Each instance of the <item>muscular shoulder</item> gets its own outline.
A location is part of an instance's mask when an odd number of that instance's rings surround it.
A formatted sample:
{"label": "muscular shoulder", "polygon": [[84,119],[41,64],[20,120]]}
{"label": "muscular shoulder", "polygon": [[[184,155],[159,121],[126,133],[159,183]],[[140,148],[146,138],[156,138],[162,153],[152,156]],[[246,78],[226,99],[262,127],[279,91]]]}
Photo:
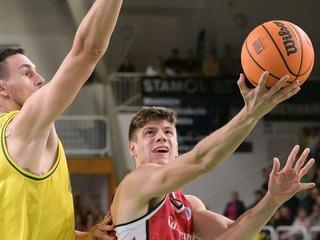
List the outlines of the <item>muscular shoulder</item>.
{"label": "muscular shoulder", "polygon": [[203,239],[214,239],[219,236],[223,233],[231,226],[233,222],[222,215],[213,212],[206,209],[205,204],[198,198],[194,196],[188,195],[186,197],[191,207],[193,215],[193,223],[194,233],[198,238]]}
{"label": "muscular shoulder", "polygon": [[131,185],[136,184],[140,182],[144,182],[147,186],[149,181],[147,182],[145,181],[153,177],[158,168],[159,170],[160,165],[151,163],[147,163],[140,166],[129,172],[124,178],[121,183],[123,185],[127,185],[127,184]]}
{"label": "muscular shoulder", "polygon": [[153,181],[152,179],[155,177],[156,171],[158,165],[154,164],[149,164],[149,163],[141,166],[133,170],[126,175],[123,179],[119,185],[117,192],[121,191],[121,195],[122,193],[130,195],[133,194],[140,197],[139,198],[147,194],[149,188],[154,188]]}
{"label": "muscular shoulder", "polygon": [[198,197],[191,195],[185,195],[185,196],[189,203],[193,211],[197,211],[206,210],[206,206],[204,204]]}
{"label": "muscular shoulder", "polygon": [[148,166],[150,164],[145,164],[146,166],[142,166],[134,170],[126,175],[121,182],[118,187],[115,193],[113,201],[111,206],[111,210],[113,217],[114,224],[120,224],[132,221],[144,215],[148,212],[150,201],[154,199],[154,195],[151,189],[156,187],[151,183],[152,174],[152,170],[153,166]]}

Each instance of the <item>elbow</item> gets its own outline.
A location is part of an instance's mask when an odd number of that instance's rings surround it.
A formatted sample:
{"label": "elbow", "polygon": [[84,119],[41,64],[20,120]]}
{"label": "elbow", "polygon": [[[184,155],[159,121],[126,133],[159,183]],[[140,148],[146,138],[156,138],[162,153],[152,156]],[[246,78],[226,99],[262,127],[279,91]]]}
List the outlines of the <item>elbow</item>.
{"label": "elbow", "polygon": [[81,55],[86,58],[87,61],[91,59],[93,59],[93,61],[98,61],[105,53],[109,44],[109,41],[100,41],[98,36],[96,39],[80,38],[73,44],[73,51],[74,51],[76,55]]}
{"label": "elbow", "polygon": [[87,48],[90,53],[95,56],[102,57],[105,53],[108,47],[109,43],[109,41],[105,42],[102,42],[99,41],[95,42],[90,43],[92,44],[87,44]]}
{"label": "elbow", "polygon": [[209,162],[206,158],[207,157],[201,156],[196,156],[194,161],[194,163],[197,167],[198,171],[201,175],[204,174],[208,173],[211,169]]}
{"label": "elbow", "polygon": [[87,56],[88,54],[88,57],[91,57],[95,59],[100,59],[105,53],[107,49],[108,44],[103,45],[98,43],[97,44],[91,43],[89,44],[84,44],[83,53],[84,51]]}
{"label": "elbow", "polygon": [[215,168],[216,166],[215,162],[210,154],[204,153],[201,151],[197,151],[197,149],[193,149],[198,153],[194,155],[193,162],[197,166],[198,170],[201,174],[205,174],[209,172]]}

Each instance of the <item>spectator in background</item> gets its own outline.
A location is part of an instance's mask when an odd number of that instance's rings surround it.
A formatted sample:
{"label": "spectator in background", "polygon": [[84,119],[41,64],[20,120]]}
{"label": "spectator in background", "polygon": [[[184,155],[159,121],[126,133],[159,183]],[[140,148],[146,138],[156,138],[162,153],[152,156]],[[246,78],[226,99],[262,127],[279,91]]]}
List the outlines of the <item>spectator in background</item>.
{"label": "spectator in background", "polygon": [[255,205],[259,203],[262,198],[263,198],[264,194],[262,191],[263,190],[258,189],[254,191],[254,202],[247,208],[249,209],[253,208]]}
{"label": "spectator in background", "polygon": [[182,63],[181,72],[183,75],[195,75],[200,73],[200,68],[201,70],[200,64],[198,60],[195,56],[194,51],[191,49],[187,49],[185,57],[182,59]]}
{"label": "spectator in background", "polygon": [[270,167],[265,167],[267,168],[263,168],[262,171],[262,175],[264,179],[264,180],[261,186],[261,190],[264,196],[265,194],[268,190],[268,187],[269,175],[271,172],[272,168]]}
{"label": "spectator in background", "polygon": [[[319,155],[320,149],[320,134],[319,127],[313,126],[314,127],[310,127],[304,126],[306,127],[303,127],[301,132],[302,136],[300,138],[302,146],[303,145],[308,148],[310,148],[310,156],[314,157],[315,158],[319,158],[320,154]],[[319,161],[316,161],[315,166],[316,168],[320,168],[320,164]]]}
{"label": "spectator in background", "polygon": [[309,139],[311,135],[311,130],[310,128],[305,126],[306,127],[303,127],[301,132],[302,136],[299,138],[301,142],[301,146],[305,147],[305,148],[309,147]]}
{"label": "spectator in background", "polygon": [[[320,203],[318,203],[314,205],[312,214],[310,216],[310,227],[320,227]],[[313,232],[311,236],[313,240],[320,240],[320,233],[318,232],[315,232],[314,234]]]}
{"label": "spectator in background", "polygon": [[145,74],[149,76],[158,76],[162,77],[169,76],[174,76],[175,74],[175,72],[171,69],[168,67],[164,65],[163,59],[161,56],[157,55],[153,60],[153,62],[149,65],[148,65],[146,69]]}
{"label": "spectator in background", "polygon": [[179,49],[175,48],[174,47],[171,51],[171,55],[167,58],[166,58],[164,63],[165,67],[170,69],[174,71],[176,75],[181,73],[182,63],[182,59],[180,58],[180,54]]}
{"label": "spectator in background", "polygon": [[315,175],[313,179],[315,183],[317,188],[320,188],[320,168],[316,169]]}
{"label": "spectator in background", "polygon": [[[306,189],[301,192],[303,192],[303,196],[300,202],[299,206],[302,207],[308,211],[308,214],[311,214],[313,210],[313,207],[316,202],[316,197],[313,192],[313,189],[308,189]],[[318,190],[317,188],[313,188],[316,190]]]}
{"label": "spectator in background", "polygon": [[[293,223],[292,224],[292,228],[288,231],[282,234],[280,234],[280,240],[297,239],[302,239],[303,237],[302,232],[299,228],[303,227],[307,230],[310,228],[311,222],[310,223],[311,220],[309,216],[308,210],[303,207],[299,207],[297,211],[297,215],[294,219]],[[296,227],[298,228],[293,228]]]}
{"label": "spectator in background", "polygon": [[220,71],[221,75],[226,76],[233,76],[237,74],[238,62],[233,56],[232,53],[232,46],[228,44],[226,44],[224,48],[223,56],[220,60]]}
{"label": "spectator in background", "polygon": [[290,208],[284,205],[282,205],[279,210],[279,214],[276,227],[281,225],[288,226],[292,225],[293,222],[295,217],[292,214],[292,212]]}
{"label": "spectator in background", "polygon": [[281,218],[281,213],[280,209],[281,208],[277,209],[266,225],[273,226],[271,227],[275,228],[281,224],[279,222]]}
{"label": "spectator in background", "polygon": [[219,60],[218,60],[214,51],[211,51],[205,58],[202,63],[202,71],[205,76],[218,76],[220,73],[220,67]]}
{"label": "spectator in background", "polygon": [[283,203],[283,205],[289,208],[293,217],[295,217],[297,214],[297,208],[300,204],[301,200],[297,197],[297,193],[296,195],[292,196],[290,199]]}
{"label": "spectator in background", "polygon": [[233,191],[231,194],[231,200],[229,203],[228,202],[224,211],[224,216],[225,216],[233,220],[235,220],[245,212],[246,210],[244,203],[239,199],[239,194],[237,191]]}
{"label": "spectator in background", "polygon": [[132,62],[131,58],[129,56],[125,56],[125,59],[124,57],[123,61],[120,65],[118,69],[118,72],[126,72],[130,73],[135,72],[135,67],[133,63]]}
{"label": "spectator in background", "polygon": [[310,134],[308,140],[308,148],[310,148],[310,156],[316,159],[320,156],[318,156],[319,148],[319,131],[318,127],[312,127],[310,130]]}

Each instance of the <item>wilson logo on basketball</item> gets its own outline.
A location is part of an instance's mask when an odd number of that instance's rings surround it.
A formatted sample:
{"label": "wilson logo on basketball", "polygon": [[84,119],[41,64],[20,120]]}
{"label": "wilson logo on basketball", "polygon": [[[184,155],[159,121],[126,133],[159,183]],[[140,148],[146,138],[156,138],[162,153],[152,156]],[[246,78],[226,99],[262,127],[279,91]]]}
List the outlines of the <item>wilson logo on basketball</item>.
{"label": "wilson logo on basketball", "polygon": [[279,33],[278,31],[279,36],[281,36],[284,41],[283,42],[286,50],[287,56],[289,56],[297,52],[297,48],[292,36],[290,32],[285,25],[281,22],[274,22],[280,29]]}

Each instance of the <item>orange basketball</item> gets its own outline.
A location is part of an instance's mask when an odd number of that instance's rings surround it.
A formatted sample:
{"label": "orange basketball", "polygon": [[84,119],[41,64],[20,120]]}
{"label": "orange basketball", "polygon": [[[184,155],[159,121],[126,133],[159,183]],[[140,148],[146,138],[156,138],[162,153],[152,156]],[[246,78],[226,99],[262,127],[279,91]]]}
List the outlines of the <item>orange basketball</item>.
{"label": "orange basketball", "polygon": [[270,87],[276,83],[281,78],[285,75],[289,75],[290,77],[284,87],[288,86],[293,81],[298,80],[300,85],[304,83],[311,73],[314,63],[314,51],[312,43],[309,37],[301,28],[294,24],[287,21],[277,20],[273,20],[260,25],[250,32],[243,44],[241,52],[241,62],[243,70],[248,80],[255,86],[257,86],[261,74],[265,71],[269,71],[269,77],[265,86]]}

